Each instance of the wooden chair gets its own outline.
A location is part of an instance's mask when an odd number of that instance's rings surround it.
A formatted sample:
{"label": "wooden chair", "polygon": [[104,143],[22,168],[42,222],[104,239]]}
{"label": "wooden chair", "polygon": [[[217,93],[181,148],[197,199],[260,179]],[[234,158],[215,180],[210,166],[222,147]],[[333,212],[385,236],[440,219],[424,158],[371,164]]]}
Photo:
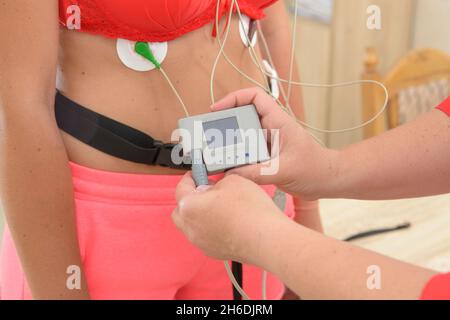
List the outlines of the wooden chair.
{"label": "wooden chair", "polygon": [[[371,137],[409,121],[421,114],[429,111],[450,95],[450,55],[435,49],[423,49],[411,52],[399,61],[389,73],[383,77],[377,70],[379,59],[374,48],[368,48],[365,63],[365,71],[361,79],[381,81],[389,90],[389,101],[385,115],[363,130],[365,138]],[[384,101],[384,91],[376,85],[363,85],[362,93],[363,103],[363,120],[367,120],[374,116],[381,107]]]}

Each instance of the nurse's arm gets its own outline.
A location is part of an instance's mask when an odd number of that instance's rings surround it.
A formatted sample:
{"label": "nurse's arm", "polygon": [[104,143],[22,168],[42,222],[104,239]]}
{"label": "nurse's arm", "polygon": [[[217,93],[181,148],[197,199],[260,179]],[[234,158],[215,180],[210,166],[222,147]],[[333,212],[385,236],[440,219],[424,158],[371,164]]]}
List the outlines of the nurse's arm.
{"label": "nurse's arm", "polygon": [[257,256],[257,265],[273,273],[304,299],[419,299],[426,284],[435,274],[431,271],[392,259],[334,239],[328,238],[324,236],[285,219],[277,219],[277,222],[268,219],[268,225],[259,227],[263,232],[264,236],[255,241],[250,250]]}
{"label": "nurse's arm", "polygon": [[444,194],[450,192],[450,119],[445,113],[435,110],[420,117],[416,120],[376,137],[348,147],[341,151],[338,160],[338,174],[325,187],[323,197],[353,198],[372,200],[406,198]]}

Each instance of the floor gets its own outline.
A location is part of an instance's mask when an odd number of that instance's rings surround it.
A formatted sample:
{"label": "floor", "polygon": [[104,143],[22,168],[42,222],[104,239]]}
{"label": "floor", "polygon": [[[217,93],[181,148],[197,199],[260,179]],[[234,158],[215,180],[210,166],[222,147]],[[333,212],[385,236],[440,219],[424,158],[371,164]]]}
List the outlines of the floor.
{"label": "floor", "polygon": [[[331,236],[342,239],[359,232],[374,228],[394,226],[406,222],[413,224],[410,229],[389,234],[381,235],[356,241],[354,244],[382,253],[389,256],[438,271],[445,272],[450,272],[450,194],[437,197],[391,201],[364,201],[342,200],[321,200],[321,206],[322,218],[326,233]],[[2,219],[0,214],[0,234],[2,229]]]}

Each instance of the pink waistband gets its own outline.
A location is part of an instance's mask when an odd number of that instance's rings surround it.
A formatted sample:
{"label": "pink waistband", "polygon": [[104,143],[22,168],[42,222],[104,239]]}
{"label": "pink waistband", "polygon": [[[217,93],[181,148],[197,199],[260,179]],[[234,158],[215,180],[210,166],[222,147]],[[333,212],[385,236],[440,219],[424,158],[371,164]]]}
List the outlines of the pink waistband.
{"label": "pink waistband", "polygon": [[[155,175],[139,174],[119,173],[100,170],[85,167],[70,161],[70,166],[72,173],[73,182],[76,199],[113,203],[126,203],[155,205],[162,204],[175,204],[175,189],[183,175]],[[270,186],[265,186],[264,190],[273,195],[276,187]],[[211,176],[211,180],[216,181],[221,179],[224,175]]]}

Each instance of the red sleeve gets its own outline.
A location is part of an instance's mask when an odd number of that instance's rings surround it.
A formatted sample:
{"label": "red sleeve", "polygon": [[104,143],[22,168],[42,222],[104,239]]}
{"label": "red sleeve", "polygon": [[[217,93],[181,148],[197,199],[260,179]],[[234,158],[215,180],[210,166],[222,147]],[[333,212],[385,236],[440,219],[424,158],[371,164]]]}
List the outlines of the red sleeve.
{"label": "red sleeve", "polygon": [[421,296],[421,300],[450,300],[450,273],[448,274],[441,274],[434,277],[429,281],[423,291]]}
{"label": "red sleeve", "polygon": [[448,97],[447,100],[445,100],[442,104],[437,107],[437,109],[441,110],[442,111],[445,113],[449,116],[450,116],[450,97]]}
{"label": "red sleeve", "polygon": [[[450,300],[450,273],[448,274],[441,274],[434,277],[428,282],[425,288],[422,293],[421,298],[423,300]],[[445,113],[450,116],[450,97],[437,107],[437,108]]]}

